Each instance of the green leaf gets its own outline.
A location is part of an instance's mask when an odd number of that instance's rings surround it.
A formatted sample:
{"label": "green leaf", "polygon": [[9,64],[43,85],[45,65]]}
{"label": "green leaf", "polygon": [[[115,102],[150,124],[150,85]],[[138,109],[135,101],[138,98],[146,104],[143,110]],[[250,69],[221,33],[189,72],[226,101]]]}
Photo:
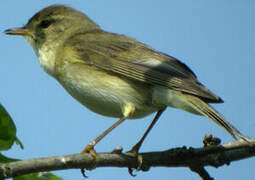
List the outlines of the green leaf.
{"label": "green leaf", "polygon": [[7,163],[15,161],[18,161],[18,159],[9,158],[5,156],[0,153],[0,163]]}
{"label": "green leaf", "polygon": [[23,150],[23,146],[21,142],[16,136],[16,127],[11,117],[2,105],[0,103],[0,151],[2,150],[6,150],[10,149],[14,142],[16,142]]}
{"label": "green leaf", "polygon": [[[16,127],[11,117],[2,105],[0,103],[0,151],[3,150],[9,150],[15,141],[23,150],[23,146],[21,142],[16,136]],[[39,173],[34,173],[22,176],[19,176],[12,179],[14,180],[61,180],[63,179],[51,173],[47,172],[41,172]],[[0,153],[0,163],[7,163],[15,161],[20,161],[17,159],[9,158],[5,156]]]}
{"label": "green leaf", "polygon": [[63,179],[53,174],[48,172],[43,172],[45,173],[34,173],[22,176],[19,176],[12,179],[14,180],[63,180]]}

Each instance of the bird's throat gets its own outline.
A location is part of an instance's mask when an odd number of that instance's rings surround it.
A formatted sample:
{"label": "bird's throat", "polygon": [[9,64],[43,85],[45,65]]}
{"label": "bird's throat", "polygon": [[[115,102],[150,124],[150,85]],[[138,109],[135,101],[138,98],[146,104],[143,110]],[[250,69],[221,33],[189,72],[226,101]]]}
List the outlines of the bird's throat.
{"label": "bird's throat", "polygon": [[54,50],[49,49],[49,48],[41,46],[43,47],[38,50],[38,56],[40,65],[44,70],[44,71],[53,76],[54,76],[55,72],[55,59],[56,59]]}

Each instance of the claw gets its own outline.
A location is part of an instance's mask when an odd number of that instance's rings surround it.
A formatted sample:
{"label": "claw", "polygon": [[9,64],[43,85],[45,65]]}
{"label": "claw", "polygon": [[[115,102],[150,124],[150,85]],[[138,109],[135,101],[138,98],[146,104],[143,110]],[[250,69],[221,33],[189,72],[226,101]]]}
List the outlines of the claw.
{"label": "claw", "polygon": [[87,176],[86,176],[85,172],[85,168],[82,168],[81,171],[82,176],[86,179],[87,178],[89,177]]}
{"label": "claw", "polygon": [[137,171],[141,170],[143,161],[143,159],[142,155],[138,154],[137,157],[138,167],[137,165],[136,171]]}
{"label": "claw", "polygon": [[92,142],[86,146],[82,152],[80,153],[83,154],[89,153],[92,157],[94,161],[95,162],[93,166],[89,168],[83,168],[82,167],[81,172],[84,178],[88,178],[88,176],[86,176],[85,171],[85,169],[90,170],[92,170],[96,168],[97,160],[98,162],[98,157],[96,151],[94,149],[95,144],[94,141]]}
{"label": "claw", "polygon": [[[136,168],[135,169],[136,171],[140,171],[142,169],[143,159],[142,155],[138,154],[138,152],[136,148],[134,146],[131,150],[125,153],[126,154],[129,156],[136,157],[137,159],[137,164],[138,164]],[[133,174],[134,168],[128,168],[128,171],[130,175],[134,177],[135,176],[137,175]]]}
{"label": "claw", "polygon": [[134,169],[129,167],[128,168],[128,173],[133,177],[137,176],[135,175],[137,174],[133,174]]}
{"label": "claw", "polygon": [[81,153],[83,154],[88,153],[90,153],[94,158],[95,153],[96,154],[94,150],[95,142],[93,141],[87,145]]}
{"label": "claw", "polygon": [[93,141],[87,145],[81,153],[81,154],[85,154],[88,153],[92,156],[95,161],[97,161],[98,158],[97,155],[96,151],[94,150],[95,142]]}
{"label": "claw", "polygon": [[[142,155],[136,154],[137,155],[132,154],[129,152],[125,153],[128,155],[135,156],[137,157],[137,164],[138,162],[137,168],[132,168],[128,167],[128,171],[131,176],[134,177],[137,175],[133,173],[135,169],[136,172],[142,170],[143,170],[142,167],[143,163],[142,165],[143,161],[143,159]],[[149,169],[148,167],[147,169]]]}

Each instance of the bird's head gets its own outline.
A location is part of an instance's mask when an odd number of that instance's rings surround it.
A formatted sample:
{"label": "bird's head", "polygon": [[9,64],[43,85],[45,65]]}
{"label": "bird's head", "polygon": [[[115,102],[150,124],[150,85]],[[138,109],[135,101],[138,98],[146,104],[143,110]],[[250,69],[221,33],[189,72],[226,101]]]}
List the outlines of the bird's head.
{"label": "bird's head", "polygon": [[49,41],[57,43],[59,39],[63,40],[71,35],[76,31],[81,32],[89,31],[90,30],[99,29],[99,26],[91,20],[84,14],[74,9],[67,6],[61,5],[53,5],[43,9],[37,13],[31,18],[29,20],[26,25],[20,28],[16,28],[8,29],[4,32],[9,35],[15,35],[24,36],[33,47],[37,50],[45,41]]}

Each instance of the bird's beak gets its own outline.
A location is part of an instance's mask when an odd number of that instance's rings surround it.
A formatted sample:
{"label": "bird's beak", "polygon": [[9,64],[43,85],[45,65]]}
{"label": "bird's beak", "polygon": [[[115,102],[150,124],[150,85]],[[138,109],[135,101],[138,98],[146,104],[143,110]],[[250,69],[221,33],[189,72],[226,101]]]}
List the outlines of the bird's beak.
{"label": "bird's beak", "polygon": [[18,28],[8,29],[4,31],[5,34],[10,35],[15,35],[24,36],[28,36],[32,34],[33,32],[32,30],[28,29],[27,29],[24,27],[20,28]]}

